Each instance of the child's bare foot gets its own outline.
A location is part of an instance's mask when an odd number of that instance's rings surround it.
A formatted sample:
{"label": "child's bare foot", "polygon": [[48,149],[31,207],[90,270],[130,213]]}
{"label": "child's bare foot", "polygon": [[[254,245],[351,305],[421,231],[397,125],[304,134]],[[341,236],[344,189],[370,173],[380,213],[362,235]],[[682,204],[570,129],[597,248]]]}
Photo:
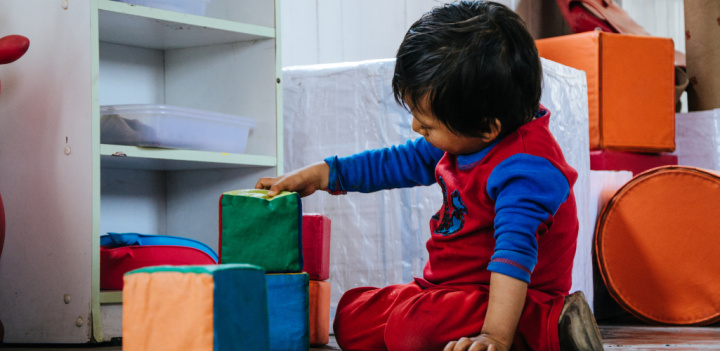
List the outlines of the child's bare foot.
{"label": "child's bare foot", "polygon": [[583,292],[578,291],[566,297],[564,304],[558,323],[560,344],[561,351],[602,351],[603,349],[601,337],[594,317],[587,302]]}

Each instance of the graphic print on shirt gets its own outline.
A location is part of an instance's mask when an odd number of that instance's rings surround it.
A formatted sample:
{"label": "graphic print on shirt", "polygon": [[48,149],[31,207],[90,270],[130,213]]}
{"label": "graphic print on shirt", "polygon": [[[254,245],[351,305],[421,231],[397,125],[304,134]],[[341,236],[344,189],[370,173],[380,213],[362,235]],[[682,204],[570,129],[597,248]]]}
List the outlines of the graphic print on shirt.
{"label": "graphic print on shirt", "polygon": [[[452,204],[452,210],[450,209],[446,185],[442,177],[439,177],[439,184],[441,187],[443,194],[443,212],[442,219],[434,232],[444,236],[449,236],[461,230],[465,222],[464,215],[467,214],[467,208],[461,198],[457,189],[450,194],[450,201]],[[440,212],[438,212],[431,218],[436,221],[440,220]]]}

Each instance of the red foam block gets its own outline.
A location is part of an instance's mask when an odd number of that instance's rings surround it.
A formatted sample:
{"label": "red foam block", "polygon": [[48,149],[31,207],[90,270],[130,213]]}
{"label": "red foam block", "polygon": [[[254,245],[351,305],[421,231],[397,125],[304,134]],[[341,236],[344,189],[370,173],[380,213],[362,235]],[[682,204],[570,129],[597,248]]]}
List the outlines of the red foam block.
{"label": "red foam block", "polygon": [[602,150],[590,151],[590,166],[591,170],[606,170],[619,171],[623,170],[632,172],[633,176],[650,169],[662,166],[674,165],[678,165],[678,159],[677,155],[664,153],[642,153]]}
{"label": "red foam block", "polygon": [[320,214],[303,214],[302,238],[304,267],[302,272],[306,272],[311,280],[327,280],[329,276],[330,246],[331,222],[328,217]]}

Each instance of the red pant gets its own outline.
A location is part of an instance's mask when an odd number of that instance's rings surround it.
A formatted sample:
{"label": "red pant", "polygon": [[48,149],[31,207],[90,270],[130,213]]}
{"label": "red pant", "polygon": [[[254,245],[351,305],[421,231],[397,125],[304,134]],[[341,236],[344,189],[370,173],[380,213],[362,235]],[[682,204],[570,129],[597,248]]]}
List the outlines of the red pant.
{"label": "red pant", "polygon": [[[424,290],[415,282],[404,285],[393,285],[381,289],[366,287],[353,289],[345,293],[339,303],[334,323],[335,338],[342,350],[380,350],[403,351],[441,350],[451,340],[478,335],[482,328],[487,308],[489,294],[488,287],[483,285],[445,286],[436,286]],[[528,290],[528,295],[511,350],[559,350],[557,323],[564,299],[561,295],[553,297],[535,290]]]}

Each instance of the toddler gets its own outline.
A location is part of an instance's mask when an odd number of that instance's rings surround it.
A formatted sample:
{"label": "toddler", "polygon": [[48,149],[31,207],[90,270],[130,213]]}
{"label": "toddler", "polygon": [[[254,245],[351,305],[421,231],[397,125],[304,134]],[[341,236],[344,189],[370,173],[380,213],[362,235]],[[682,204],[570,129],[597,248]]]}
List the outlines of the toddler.
{"label": "toddler", "polygon": [[603,350],[597,326],[581,292],[568,296],[579,225],[573,188],[578,173],[566,162],[561,150],[548,128],[550,112],[539,104],[543,69],[533,39],[518,15],[501,4],[481,1],[462,1],[435,8],[411,25],[398,51],[392,85],[395,99],[413,114],[412,128],[421,137],[390,148],[365,151],[345,158],[333,157],[276,178],[261,178],[255,188],[268,189],[271,196],[287,189],[305,196],[322,189],[338,195],[349,191],[365,192],[438,183],[443,193],[443,205],[430,220],[429,258],[422,276],[409,283],[381,288],[365,287],[346,291],[338,305],[334,325],[336,341],[343,350],[502,350]]}

